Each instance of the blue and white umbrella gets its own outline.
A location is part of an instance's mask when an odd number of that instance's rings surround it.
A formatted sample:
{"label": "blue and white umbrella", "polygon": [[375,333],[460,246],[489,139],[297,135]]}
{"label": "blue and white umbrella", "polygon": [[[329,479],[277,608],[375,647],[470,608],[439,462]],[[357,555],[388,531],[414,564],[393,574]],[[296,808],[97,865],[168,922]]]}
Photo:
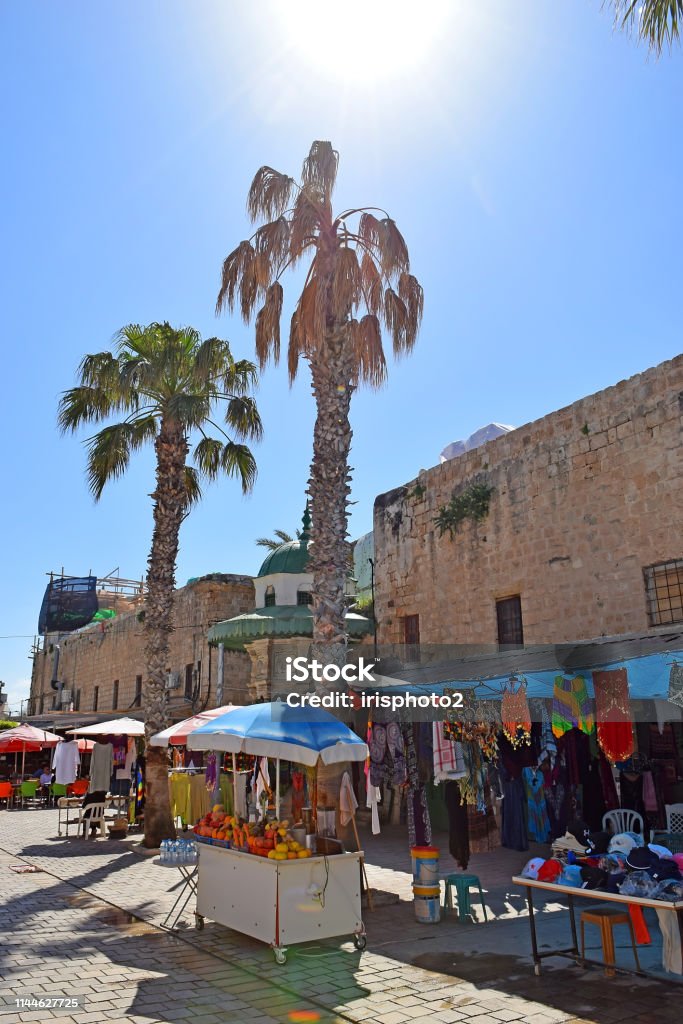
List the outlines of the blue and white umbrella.
{"label": "blue and white umbrella", "polygon": [[368,756],[368,747],[353,731],[324,709],[305,707],[294,707],[278,702],[253,705],[236,709],[207,723],[194,731],[187,738],[187,748],[201,750],[215,750],[278,758],[313,767],[319,762],[329,765],[351,761],[363,762]]}

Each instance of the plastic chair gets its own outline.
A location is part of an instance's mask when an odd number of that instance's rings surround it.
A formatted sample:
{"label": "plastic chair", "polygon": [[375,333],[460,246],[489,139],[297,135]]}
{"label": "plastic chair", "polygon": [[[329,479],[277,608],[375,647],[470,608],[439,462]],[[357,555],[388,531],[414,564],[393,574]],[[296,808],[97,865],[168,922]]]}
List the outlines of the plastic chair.
{"label": "plastic chair", "polygon": [[638,957],[632,920],[629,913],[608,907],[598,907],[591,910],[582,911],[580,919],[581,935],[581,960],[585,967],[585,924],[595,924],[599,926],[601,931],[602,950],[606,976],[613,977],[615,973],[614,967],[616,963],[614,939],[614,927],[619,924],[626,924],[629,929],[637,971],[641,970]]}
{"label": "plastic chair", "polygon": [[6,800],[7,808],[9,811],[14,795],[14,789],[10,782],[0,782],[0,800]]}
{"label": "plastic chair", "polygon": [[22,807],[23,807],[27,800],[35,803],[37,799],[38,780],[26,780],[19,785],[18,794]]}
{"label": "plastic chair", "polygon": [[453,911],[452,890],[456,889],[458,920],[462,921],[467,916],[472,914],[469,889],[474,886],[478,887],[484,916],[484,921],[487,922],[487,911],[482,888],[479,877],[472,874],[453,873],[445,876],[445,889],[443,909],[445,913]]}
{"label": "plastic chair", "polygon": [[75,796],[83,796],[87,793],[89,786],[89,779],[85,778],[79,778],[74,783],[67,785],[67,794]]}
{"label": "plastic chair", "polygon": [[83,827],[83,838],[88,839],[88,829],[99,825],[101,837],[105,837],[105,812],[106,806],[104,802],[88,804],[86,807],[81,807],[77,827],[77,835]]}
{"label": "plastic chair", "polygon": [[674,804],[669,804],[665,805],[667,820],[667,831],[671,833],[683,833],[683,803],[678,803]]}
{"label": "plastic chair", "polygon": [[67,794],[67,786],[64,784],[52,783],[49,788],[49,795],[53,805],[56,803],[57,798],[65,797]]}
{"label": "plastic chair", "polygon": [[[645,838],[643,817],[636,811],[629,809],[622,808],[609,811],[603,815],[602,822],[602,827],[603,831],[610,831],[615,834],[632,831],[637,832]],[[633,827],[637,824],[638,828]]]}

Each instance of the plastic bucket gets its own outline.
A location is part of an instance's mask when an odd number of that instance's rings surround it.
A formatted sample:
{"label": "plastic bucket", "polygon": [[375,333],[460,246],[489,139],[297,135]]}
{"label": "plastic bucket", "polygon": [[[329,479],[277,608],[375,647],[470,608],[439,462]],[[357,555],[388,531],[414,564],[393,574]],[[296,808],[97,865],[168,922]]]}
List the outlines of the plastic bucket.
{"label": "plastic bucket", "polygon": [[417,846],[411,848],[412,868],[414,883],[420,885],[434,885],[439,883],[439,848],[427,846]]}
{"label": "plastic bucket", "polygon": [[439,923],[441,914],[440,903],[440,888],[438,885],[434,886],[423,886],[413,885],[414,901],[414,910],[416,921],[420,923],[430,924]]}

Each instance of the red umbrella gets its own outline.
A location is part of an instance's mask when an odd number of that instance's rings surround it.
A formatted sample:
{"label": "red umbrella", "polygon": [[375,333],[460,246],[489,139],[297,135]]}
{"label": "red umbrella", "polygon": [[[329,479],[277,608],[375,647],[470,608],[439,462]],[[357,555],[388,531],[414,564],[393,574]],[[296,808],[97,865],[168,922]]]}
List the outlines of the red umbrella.
{"label": "red umbrella", "polygon": [[61,737],[45,730],[41,730],[27,724],[22,724],[16,727],[0,732],[0,752],[22,752],[22,775],[24,774],[25,758],[26,751],[35,752],[47,747],[54,747],[61,741]]}

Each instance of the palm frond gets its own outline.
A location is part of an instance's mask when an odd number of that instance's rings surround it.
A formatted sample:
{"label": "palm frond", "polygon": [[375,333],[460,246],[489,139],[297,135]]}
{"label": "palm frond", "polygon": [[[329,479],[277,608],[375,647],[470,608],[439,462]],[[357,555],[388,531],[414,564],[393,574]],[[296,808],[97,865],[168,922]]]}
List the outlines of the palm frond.
{"label": "palm frond", "polygon": [[287,532],[277,528],[274,532],[276,537],[278,537],[281,543],[287,543],[292,542],[294,538]]}
{"label": "palm frond", "polygon": [[58,410],[58,425],[62,432],[75,432],[78,427],[87,422],[99,422],[111,414],[116,408],[116,403],[105,389],[97,387],[78,386],[64,392],[60,400]]}
{"label": "palm frond", "polygon": [[382,226],[382,222],[375,217],[372,213],[367,212],[363,212],[359,218],[358,227],[358,236],[367,248],[374,251],[381,249],[383,235]]}
{"label": "palm frond", "polygon": [[399,355],[408,349],[408,312],[403,299],[389,286],[385,291],[384,302],[384,320],[392,337],[394,353]]}
{"label": "palm frond", "polygon": [[296,377],[298,370],[299,357],[304,354],[303,347],[303,339],[299,324],[299,307],[297,306],[290,320],[290,330],[288,348],[288,378],[291,385]]}
{"label": "palm frond", "polygon": [[263,433],[263,425],[254,399],[246,396],[236,396],[229,400],[225,417],[225,422],[235,430],[240,437],[252,440],[261,440]]}
{"label": "palm frond", "polygon": [[351,338],[354,350],[354,358],[356,369],[356,379],[375,387],[381,386],[386,378],[386,361],[382,345],[380,324],[377,316],[368,314],[359,321],[351,321]]}
{"label": "palm frond", "polygon": [[338,320],[344,320],[349,316],[351,311],[357,307],[362,298],[362,278],[356,252],[353,248],[344,247],[338,250],[335,260],[332,282],[331,299],[332,308],[331,313]]}
{"label": "palm frond", "polygon": [[310,189],[304,188],[299,192],[291,218],[289,252],[292,265],[296,264],[303,254],[314,242],[320,227],[321,212],[314,196],[310,193]]}
{"label": "palm frond", "polygon": [[382,282],[381,277],[374,260],[368,252],[364,252],[361,261],[361,281],[365,300],[369,313],[376,315],[380,313],[382,306]]}
{"label": "palm frond", "polygon": [[683,0],[609,0],[614,9],[616,21],[619,27],[637,31],[639,38],[648,43],[650,48],[659,56],[666,45],[670,46],[680,39],[683,26]]}
{"label": "palm frond", "polygon": [[202,492],[200,484],[199,475],[194,467],[187,465],[185,467],[185,481],[186,503],[185,509],[186,513],[200,502],[202,497]]}
{"label": "palm frond", "polygon": [[270,551],[276,550],[280,545],[280,541],[269,538],[261,537],[263,538],[257,538],[256,542],[255,542],[257,546],[265,547]]}
{"label": "palm frond", "polygon": [[86,441],[87,452],[87,473],[90,489],[96,500],[100,498],[106,483],[121,476],[125,471],[129,463],[131,453],[155,436],[157,427],[155,417],[143,417],[137,420],[124,422],[107,426]]}
{"label": "palm frond", "polygon": [[336,180],[339,160],[339,155],[329,141],[318,140],[313,142],[308,155],[304,161],[302,171],[302,182],[304,186],[309,185],[321,193],[323,197],[329,201]]}
{"label": "palm frond", "polygon": [[215,336],[202,341],[197,346],[193,354],[192,364],[194,377],[200,382],[210,381],[222,375],[234,365],[234,360],[228,342]]}
{"label": "palm frond", "polygon": [[203,391],[195,392],[187,392],[180,390],[168,396],[164,405],[164,415],[171,421],[181,424],[186,431],[198,427],[209,418],[211,411],[211,395]]}
{"label": "palm frond", "polygon": [[214,481],[222,473],[239,478],[242,486],[243,493],[248,493],[252,488],[257,475],[256,465],[253,455],[247,446],[229,441],[224,442],[211,437],[204,437],[197,445],[194,450],[193,457],[200,475]]}
{"label": "palm frond", "polygon": [[398,287],[398,294],[403,301],[406,309],[406,350],[410,350],[414,346],[422,319],[424,302],[424,295],[422,287],[414,276],[404,272],[399,278]]}
{"label": "palm frond", "polygon": [[222,385],[225,392],[230,395],[242,395],[247,393],[258,386],[258,371],[256,365],[250,360],[243,359],[234,361],[222,376]]}
{"label": "palm frond", "polygon": [[271,277],[276,277],[289,254],[290,236],[290,229],[289,222],[286,217],[282,216],[260,227],[255,233],[253,244],[256,252],[266,257],[269,262]]}
{"label": "palm frond", "polygon": [[219,314],[226,304],[231,311],[234,307],[237,291],[245,272],[252,262],[255,252],[254,248],[249,241],[244,240],[225,258],[222,269],[221,283],[215,311]]}
{"label": "palm frond", "polygon": [[385,218],[379,222],[381,226],[381,238],[379,250],[379,258],[383,273],[388,278],[398,275],[409,270],[409,256],[407,246],[394,221],[390,218]]}
{"label": "palm frond", "polygon": [[301,351],[307,355],[323,345],[326,322],[326,282],[321,280],[313,271],[301,294],[297,308],[297,317],[299,338],[301,343]]}
{"label": "palm frond", "polygon": [[265,296],[270,279],[270,268],[267,256],[261,253],[254,253],[252,259],[244,266],[239,286],[240,302],[240,309],[244,323],[248,325],[256,303]]}
{"label": "palm frond", "polygon": [[96,387],[103,388],[108,384],[115,387],[117,382],[119,369],[117,359],[109,352],[99,352],[101,353],[87,355],[83,358],[79,366],[78,372],[81,384],[87,387]]}
{"label": "palm frond", "polygon": [[288,206],[295,184],[293,179],[267,166],[263,166],[257,172],[250,187],[247,202],[247,211],[253,223],[261,217],[271,220],[278,219]]}
{"label": "palm frond", "polygon": [[261,370],[265,367],[271,355],[275,363],[279,361],[280,349],[280,323],[283,301],[283,288],[277,280],[267,289],[265,303],[257,315],[255,336],[256,352]]}

